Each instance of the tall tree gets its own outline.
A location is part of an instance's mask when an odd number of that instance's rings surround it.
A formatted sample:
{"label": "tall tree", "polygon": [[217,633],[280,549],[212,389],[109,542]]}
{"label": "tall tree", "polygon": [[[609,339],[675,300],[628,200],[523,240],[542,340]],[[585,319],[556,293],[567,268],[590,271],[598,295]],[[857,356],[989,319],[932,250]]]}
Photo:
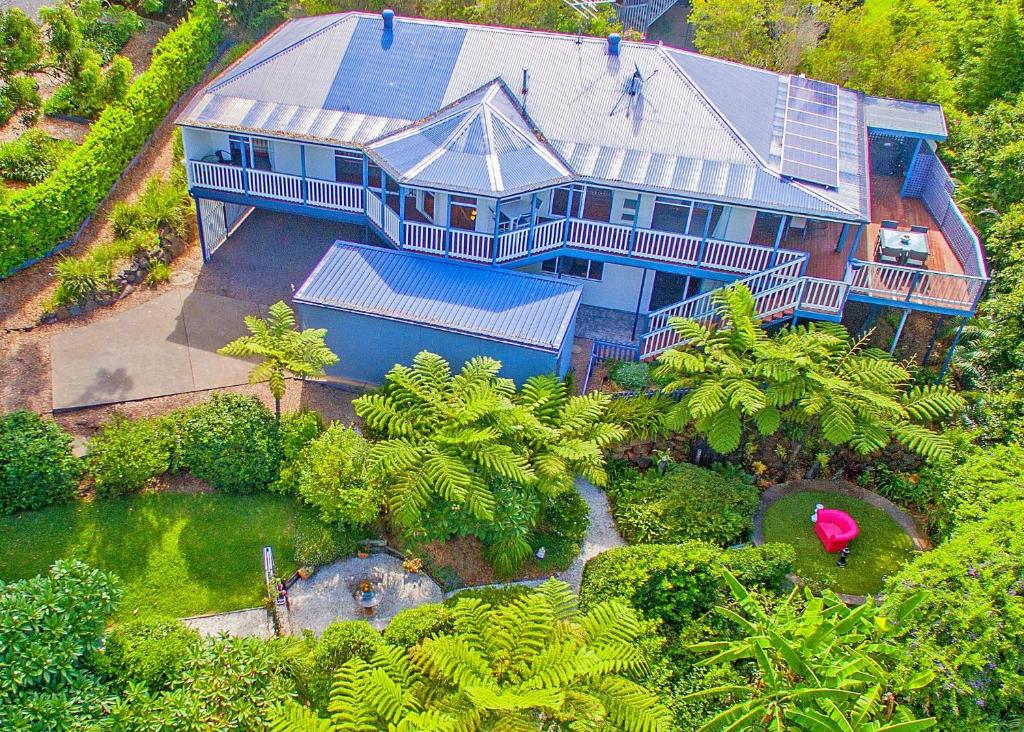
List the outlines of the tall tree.
{"label": "tall tree", "polygon": [[275,401],[275,415],[280,419],[280,404],[286,390],[285,377],[289,374],[302,378],[323,375],[325,367],[337,363],[339,359],[325,344],[326,329],[313,329],[297,330],[294,312],[282,300],[269,307],[267,319],[247,315],[244,321],[251,335],[240,337],[218,350],[219,354],[236,357],[257,357],[263,359],[249,372],[249,383],[267,382]]}
{"label": "tall tree", "polygon": [[702,53],[782,72],[795,71],[807,49],[814,46],[823,28],[822,21],[827,6],[812,0],[693,0],[689,21],[695,28],[694,44]]}
{"label": "tall tree", "polygon": [[627,732],[657,732],[670,730],[671,716],[647,690],[621,675],[644,668],[643,654],[636,646],[643,627],[632,608],[613,602],[599,604],[583,617],[577,609],[575,596],[567,584],[550,580],[528,595],[498,609],[475,599],[462,600],[453,607],[454,632],[430,638],[407,651],[390,646],[377,652],[369,663],[355,657],[339,669],[329,705],[330,722],[293,703],[280,712],[271,727],[277,732],[362,732],[367,729],[400,732],[567,729],[582,730],[605,729]]}
{"label": "tall tree", "polygon": [[665,391],[685,390],[682,398],[665,413],[666,426],[677,431],[691,424],[720,453],[737,449],[746,423],[751,423],[764,435],[776,432],[784,420],[801,425],[805,435],[819,436],[833,446],[848,445],[864,455],[887,445],[893,438],[921,455],[936,456],[949,452],[949,442],[926,425],[963,407],[963,399],[943,386],[910,387],[911,373],[886,353],[852,340],[842,325],[817,323],[785,328],[770,336],[755,315],[754,298],[745,286],[737,285],[714,292],[717,316],[710,324],[687,319],[671,320],[684,345],[661,355],[655,373],[666,380]]}
{"label": "tall tree", "polygon": [[740,699],[702,726],[698,732],[717,730],[773,730],[798,729],[816,732],[839,730],[846,732],[915,732],[935,727],[935,719],[915,719],[909,711],[895,705],[899,694],[927,686],[934,679],[934,671],[925,671],[902,683],[892,671],[906,650],[886,640],[916,609],[926,597],[921,593],[910,596],[895,608],[876,606],[872,599],[852,610],[830,590],[817,597],[809,590],[794,590],[785,601],[768,610],[726,570],[725,576],[738,608],[716,607],[718,613],[738,625],[743,635],[738,640],[695,644],[690,650],[711,655],[701,665],[731,664],[738,661],[750,661],[756,673],[756,684],[711,687],[684,697],[727,696]]}
{"label": "tall tree", "polygon": [[1011,97],[1024,89],[1024,28],[1021,24],[1018,10],[1014,3],[1007,1],[991,25],[982,50],[965,71],[963,99],[964,106],[970,111],[981,111],[995,99]]}

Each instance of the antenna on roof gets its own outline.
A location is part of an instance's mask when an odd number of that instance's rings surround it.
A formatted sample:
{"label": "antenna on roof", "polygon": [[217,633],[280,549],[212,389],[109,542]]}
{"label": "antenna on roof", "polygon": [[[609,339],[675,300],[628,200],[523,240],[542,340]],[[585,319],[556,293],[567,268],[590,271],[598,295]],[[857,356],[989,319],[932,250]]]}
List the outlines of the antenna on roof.
{"label": "antenna on roof", "polygon": [[[645,78],[642,74],[637,64],[634,64],[634,72],[624,86],[622,93],[610,112],[609,116],[615,115],[623,101],[629,99],[638,99],[642,94],[644,84],[656,75],[658,71],[657,69]],[[630,113],[630,106],[628,102],[625,106],[626,116],[628,117]]]}
{"label": "antenna on roof", "polygon": [[527,102],[527,97],[529,89],[529,74],[528,69],[524,68],[522,71],[521,103],[524,111],[526,110]]}

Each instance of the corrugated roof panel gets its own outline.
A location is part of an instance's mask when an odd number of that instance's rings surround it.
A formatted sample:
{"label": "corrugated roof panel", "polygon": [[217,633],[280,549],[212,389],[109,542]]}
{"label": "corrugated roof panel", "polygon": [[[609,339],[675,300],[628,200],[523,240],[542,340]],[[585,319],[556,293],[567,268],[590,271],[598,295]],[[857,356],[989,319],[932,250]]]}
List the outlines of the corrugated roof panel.
{"label": "corrugated roof panel", "polygon": [[941,106],[929,103],[870,96],[864,96],[865,120],[869,128],[915,134],[938,140],[945,140],[948,134],[945,118]]}
{"label": "corrugated roof panel", "polygon": [[553,278],[423,257],[409,253],[340,241],[330,248],[294,296],[296,302],[396,320],[549,351],[557,352],[567,336],[579,304],[582,288],[579,284]]}

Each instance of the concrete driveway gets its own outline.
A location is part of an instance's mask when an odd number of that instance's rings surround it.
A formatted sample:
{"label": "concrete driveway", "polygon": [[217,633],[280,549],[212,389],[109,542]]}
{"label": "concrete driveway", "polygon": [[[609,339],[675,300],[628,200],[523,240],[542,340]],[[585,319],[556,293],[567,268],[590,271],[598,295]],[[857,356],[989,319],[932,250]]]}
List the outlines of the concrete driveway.
{"label": "concrete driveway", "polygon": [[247,361],[218,355],[215,350],[246,332],[242,317],[249,314],[266,314],[262,308],[253,303],[183,288],[175,288],[158,298],[95,323],[55,335],[51,340],[53,409],[58,410],[99,405],[244,384],[251,366]]}

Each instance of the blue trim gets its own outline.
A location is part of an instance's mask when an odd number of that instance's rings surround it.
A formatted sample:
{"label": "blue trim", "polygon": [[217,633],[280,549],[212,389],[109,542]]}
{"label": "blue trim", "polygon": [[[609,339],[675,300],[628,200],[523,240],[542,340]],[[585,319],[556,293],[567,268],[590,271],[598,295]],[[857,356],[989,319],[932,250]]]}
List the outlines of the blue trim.
{"label": "blue trim", "polygon": [[570,183],[568,190],[565,218],[565,222],[563,234],[563,242],[567,244],[569,237],[569,232],[571,224],[573,199],[575,186]]}
{"label": "blue trim", "polygon": [[406,199],[405,192],[402,186],[398,185],[399,207],[399,213],[398,213],[400,221],[399,226],[399,241],[398,243],[399,249],[403,249],[405,242],[405,211]]}
{"label": "blue trim", "polygon": [[732,282],[748,275],[733,274],[716,271],[712,272],[698,267],[690,267],[616,255],[604,254],[564,246],[528,258],[499,264],[502,267],[516,268],[539,262],[556,257],[569,256],[607,263],[678,274],[682,274],[701,279],[709,279],[727,283]]}
{"label": "blue trim", "polygon": [[362,159],[362,183],[363,191],[362,195],[363,203],[363,209],[366,209],[368,198],[368,158],[364,155]]}
{"label": "blue trim", "polygon": [[935,345],[943,322],[946,316],[942,315],[939,315],[934,331],[922,360],[921,365],[926,366],[929,361]]}
{"label": "blue trim", "polygon": [[[635,247],[637,227],[638,225],[640,205],[642,198],[638,192],[636,207],[632,224],[627,252],[632,255]],[[635,337],[635,325],[634,328],[634,339]],[[646,276],[646,269],[645,271],[645,278]]]}
{"label": "blue trim", "polygon": [[362,225],[367,223],[368,217],[362,213],[345,212],[284,202],[241,194],[198,188],[191,188],[190,193],[193,197],[197,197],[248,206],[263,209],[313,218],[338,221]]}
{"label": "blue trim", "polygon": [[911,160],[906,172],[904,181],[901,187],[899,195],[901,198],[905,196],[908,189],[917,159],[923,142],[923,138],[918,138],[917,142],[914,149]]}
{"label": "blue trim", "polygon": [[797,308],[794,312],[794,317],[798,317],[807,320],[816,320],[834,322],[838,323],[842,321],[843,313],[833,315],[812,311],[807,311]]}
{"label": "blue trim", "polygon": [[527,247],[527,256],[531,256],[534,242],[535,234],[536,212],[537,194],[535,192],[531,194],[530,218]]}
{"label": "blue trim", "polygon": [[955,316],[968,316],[974,313],[973,311],[928,305],[900,300],[891,300],[869,296],[853,292],[848,295],[848,300],[882,306],[895,307],[907,307],[912,310]]}
{"label": "blue trim", "polygon": [[863,225],[858,226],[847,257],[847,263],[849,264],[854,258],[864,231],[866,226],[862,224]]}
{"label": "blue trim", "polygon": [[306,205],[308,201],[308,186],[306,166],[305,145],[300,143],[300,160],[301,184],[301,192],[303,205]]}
{"label": "blue trim", "polygon": [[905,308],[902,313],[900,321],[895,333],[889,349],[889,354],[893,355],[903,331],[910,312],[910,308]]}
{"label": "blue trim", "polygon": [[963,317],[958,328],[945,358],[939,374],[935,384],[941,383],[949,367],[967,321],[967,317]]}
{"label": "blue trim", "polygon": [[196,196],[194,199],[196,212],[198,233],[201,250],[202,259],[204,263],[209,261],[209,255],[207,251],[203,227],[202,216],[200,206],[200,199]]}
{"label": "blue trim", "polygon": [[[251,139],[247,137],[242,137],[243,145],[241,155],[241,175],[243,187],[243,191],[247,196],[249,192],[248,177],[247,158],[251,150]],[[229,148],[230,146],[230,136],[229,138]]]}
{"label": "blue trim", "polygon": [[451,198],[452,194],[446,192],[446,220],[444,240],[444,256],[449,259],[450,256],[451,232]]}
{"label": "blue trim", "polygon": [[493,236],[491,244],[492,252],[492,265],[497,265],[498,246],[500,226],[500,211],[501,199],[495,199],[494,221],[493,228]]}
{"label": "blue trim", "polygon": [[769,268],[775,267],[777,260],[777,256],[781,243],[783,237],[790,218],[788,215],[784,215],[780,219],[776,237],[773,245],[772,252],[769,262]]}
{"label": "blue trim", "polygon": [[835,251],[837,253],[841,253],[845,246],[846,240],[848,233],[848,224],[843,224],[841,230],[840,234]]}
{"label": "blue trim", "polygon": [[867,126],[868,132],[886,136],[898,137],[915,138],[921,140],[928,140],[943,141],[947,139],[947,135],[941,135],[927,134],[914,132]]}

